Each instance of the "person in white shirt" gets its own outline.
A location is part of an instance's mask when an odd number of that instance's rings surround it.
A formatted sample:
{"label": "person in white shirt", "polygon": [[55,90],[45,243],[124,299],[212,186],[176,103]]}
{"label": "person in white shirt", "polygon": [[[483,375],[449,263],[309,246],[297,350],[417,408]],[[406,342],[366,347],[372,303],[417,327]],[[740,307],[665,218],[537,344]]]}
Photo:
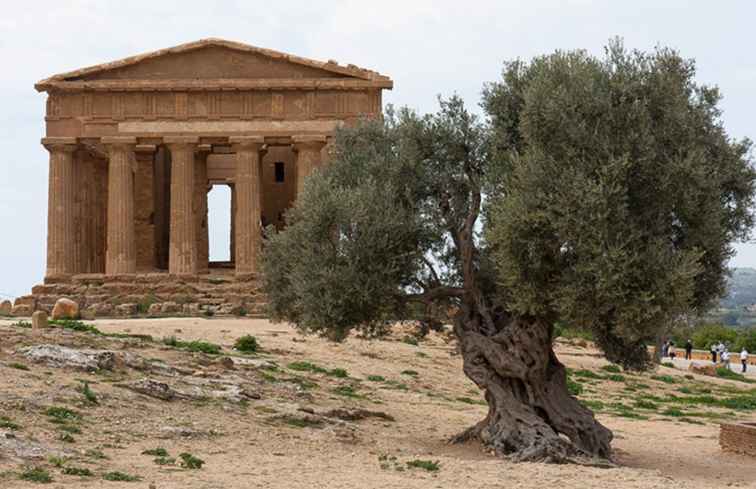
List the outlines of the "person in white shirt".
{"label": "person in white shirt", "polygon": [[740,353],[740,357],[742,365],[742,373],[746,373],[747,371],[747,366],[749,355],[749,354],[745,347],[744,347]]}
{"label": "person in white shirt", "polygon": [[726,349],[720,354],[722,365],[729,370],[730,368],[730,352]]}

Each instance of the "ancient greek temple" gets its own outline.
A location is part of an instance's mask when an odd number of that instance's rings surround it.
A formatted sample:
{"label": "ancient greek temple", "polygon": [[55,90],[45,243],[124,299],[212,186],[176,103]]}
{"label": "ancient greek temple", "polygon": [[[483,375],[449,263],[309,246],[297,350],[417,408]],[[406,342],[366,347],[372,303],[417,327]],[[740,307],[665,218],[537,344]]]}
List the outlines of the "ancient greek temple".
{"label": "ancient greek temple", "polygon": [[[154,283],[165,277],[179,277],[185,284],[221,269],[232,270],[235,278],[254,277],[265,225],[284,226],[284,215],[302,190],[308,175],[327,160],[331,138],[339,126],[382,113],[382,90],[393,88],[391,79],[376,72],[332,61],[322,62],[219,39],[207,39],[49,77],[34,85],[38,91],[47,93],[46,134],[41,143],[49,153],[49,190],[46,286],[36,287],[32,296],[21,298],[21,306],[40,307],[57,295],[76,295],[85,305],[93,301],[81,294],[81,286],[110,283]],[[208,257],[208,192],[217,184],[231,187],[231,262],[211,263]],[[66,283],[80,286],[76,289],[60,287]]]}

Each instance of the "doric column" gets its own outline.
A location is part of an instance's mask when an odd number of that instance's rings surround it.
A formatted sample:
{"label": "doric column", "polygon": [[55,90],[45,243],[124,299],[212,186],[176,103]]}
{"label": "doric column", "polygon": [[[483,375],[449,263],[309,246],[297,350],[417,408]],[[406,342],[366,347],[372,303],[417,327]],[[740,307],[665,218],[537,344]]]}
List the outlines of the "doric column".
{"label": "doric column", "polygon": [[135,181],[135,192],[136,204],[135,208],[136,262],[138,270],[153,271],[157,266],[157,254],[155,236],[155,188],[154,183],[155,167],[154,163],[156,147],[152,145],[138,145],[135,149],[136,166]]}
{"label": "doric column", "polygon": [[235,190],[236,209],[235,226],[236,237],[235,242],[235,262],[237,275],[249,274],[257,272],[257,256],[262,242],[261,221],[261,154],[264,142],[263,137],[259,136],[229,138],[236,152],[236,167]]}
{"label": "doric column", "polygon": [[326,143],[326,136],[307,135],[305,136],[295,136],[292,138],[294,143],[293,148],[297,155],[296,168],[297,198],[300,196],[304,188],[305,179],[311,174],[314,169],[319,167],[321,163],[321,151]]}
{"label": "doric column", "polygon": [[195,226],[195,230],[197,234],[197,267],[199,273],[208,273],[209,269],[209,247],[208,224],[208,187],[207,158],[211,150],[211,145],[199,145],[195,154],[195,198],[194,202]]}
{"label": "doric column", "polygon": [[50,154],[48,196],[48,225],[47,248],[47,263],[46,276],[51,277],[75,273],[74,265],[75,253],[73,237],[75,233],[74,210],[76,186],[74,180],[74,169],[73,154],[76,149],[76,138],[43,138],[42,143]]}
{"label": "doric column", "polygon": [[179,275],[191,275],[197,273],[197,245],[196,222],[193,211],[193,206],[195,190],[195,163],[194,154],[198,141],[198,137],[165,137],[164,141],[171,153],[170,232],[169,259],[169,273]]}
{"label": "doric column", "polygon": [[109,158],[108,177],[107,235],[105,275],[132,274],[136,272],[135,211],[134,177],[135,161],[134,150],[136,143],[136,137],[103,137],[101,141],[105,147]]}

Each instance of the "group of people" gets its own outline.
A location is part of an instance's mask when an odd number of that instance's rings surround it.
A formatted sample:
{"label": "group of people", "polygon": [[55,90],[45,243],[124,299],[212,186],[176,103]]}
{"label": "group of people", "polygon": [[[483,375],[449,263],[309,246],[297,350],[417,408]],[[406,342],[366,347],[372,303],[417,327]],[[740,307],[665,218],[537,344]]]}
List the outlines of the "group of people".
{"label": "group of people", "polygon": [[[718,360],[721,365],[726,368],[730,368],[731,353],[729,352],[728,348],[722,341],[712,344],[710,348],[712,363],[717,364]],[[672,340],[666,340],[662,346],[662,357],[667,357],[675,360],[677,354],[675,344]],[[742,372],[746,374],[748,363],[749,353],[744,346],[740,354],[740,358],[742,366]],[[689,339],[685,345],[685,360],[692,360],[693,342]]]}
{"label": "group of people", "polygon": [[[723,366],[729,369],[730,365],[731,354],[725,344],[721,341],[718,343],[712,343],[710,350],[712,363],[716,364],[719,356],[719,363]],[[742,367],[742,372],[746,374],[748,362],[749,353],[745,347],[743,347],[740,356]]]}

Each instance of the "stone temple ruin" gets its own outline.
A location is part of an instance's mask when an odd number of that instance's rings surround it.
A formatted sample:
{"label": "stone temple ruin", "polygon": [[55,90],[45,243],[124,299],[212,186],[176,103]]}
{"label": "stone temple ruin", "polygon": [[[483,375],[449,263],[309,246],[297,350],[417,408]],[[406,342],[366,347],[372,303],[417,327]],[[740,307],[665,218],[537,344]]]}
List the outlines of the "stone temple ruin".
{"label": "stone temple ruin", "polygon": [[[321,62],[219,39],[208,39],[57,75],[36,83],[36,90],[47,93],[46,134],[41,143],[49,152],[49,185],[47,263],[44,284],[33,287],[32,294],[15,300],[13,315],[27,315],[37,309],[49,311],[60,296],[78,301],[85,316],[108,316],[171,313],[259,313],[264,302],[256,283],[257,258],[266,225],[284,226],[283,215],[297,197],[307,176],[327,159],[330,139],[338,126],[382,113],[382,89],[392,89],[392,79],[372,71],[331,61]],[[231,187],[231,262],[209,262],[207,193],[217,184]]]}

